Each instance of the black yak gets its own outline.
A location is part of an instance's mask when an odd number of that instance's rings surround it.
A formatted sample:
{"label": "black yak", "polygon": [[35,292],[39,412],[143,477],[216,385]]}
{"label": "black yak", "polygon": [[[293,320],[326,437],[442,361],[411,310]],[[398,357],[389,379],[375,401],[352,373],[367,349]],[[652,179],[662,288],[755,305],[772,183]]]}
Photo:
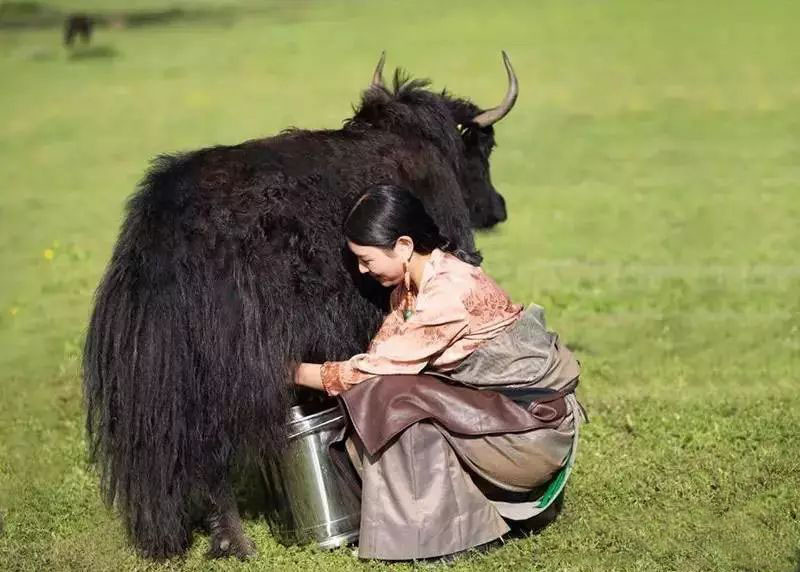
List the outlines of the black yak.
{"label": "black yak", "polygon": [[341,235],[343,217],[365,187],[377,183],[400,183],[416,192],[454,246],[472,250],[472,228],[487,228],[507,218],[504,201],[490,183],[488,159],[494,143],[493,124],[511,110],[517,95],[517,80],[504,52],[509,87],[501,105],[484,111],[469,101],[426,89],[427,81],[411,80],[396,72],[392,89],[382,83],[383,56],[353,116],[338,130],[287,130],[273,137],[158,158],[127,203],[127,213],[108,266],[96,292],[84,349],[83,370],[90,457],[99,467],[105,502],[117,505],[130,540],[143,556],[161,559],[186,552],[191,540],[193,507],[200,507],[211,529],[211,556],[248,556],[254,548],[243,532],[229,476],[232,465],[248,454],[254,458],[279,454],[286,441],[285,424],[289,407],[299,398],[290,382],[297,363],[344,359],[364,350],[379,325],[387,302],[387,292],[359,274]]}
{"label": "black yak", "polygon": [[80,37],[84,45],[89,43],[96,20],[85,14],[70,14],[66,19],[64,25],[64,42],[65,46],[71,47],[74,43],[76,37]]}

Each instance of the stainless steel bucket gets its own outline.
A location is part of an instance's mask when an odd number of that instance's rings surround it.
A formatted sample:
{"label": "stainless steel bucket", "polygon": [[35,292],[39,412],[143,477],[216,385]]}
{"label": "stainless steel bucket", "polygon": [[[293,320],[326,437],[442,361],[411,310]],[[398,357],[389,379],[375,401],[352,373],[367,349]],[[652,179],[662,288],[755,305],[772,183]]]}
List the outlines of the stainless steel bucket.
{"label": "stainless steel bucket", "polygon": [[290,409],[289,428],[290,444],[283,457],[263,462],[261,466],[270,506],[267,517],[273,536],[283,545],[317,543],[324,548],[332,548],[356,541],[359,535],[360,515],[360,499],[341,479],[330,458],[328,446],[345,424],[345,417],[338,404],[330,407],[330,401],[327,408],[320,410],[320,405],[297,405]]}

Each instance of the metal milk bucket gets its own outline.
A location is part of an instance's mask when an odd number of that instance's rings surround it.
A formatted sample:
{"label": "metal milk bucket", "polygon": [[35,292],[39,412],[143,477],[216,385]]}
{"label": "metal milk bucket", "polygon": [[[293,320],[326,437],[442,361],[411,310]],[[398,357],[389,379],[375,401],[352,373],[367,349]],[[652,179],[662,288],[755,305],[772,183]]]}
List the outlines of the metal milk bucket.
{"label": "metal milk bucket", "polygon": [[307,404],[294,406],[290,410],[288,426],[289,434],[289,447],[282,457],[261,463],[261,469],[270,505],[267,517],[273,536],[283,545],[317,543],[324,548],[332,548],[358,540],[360,521],[360,499],[341,479],[329,456],[328,445],[345,425],[345,416],[337,403],[331,408],[328,401],[328,407],[319,411],[320,405]]}

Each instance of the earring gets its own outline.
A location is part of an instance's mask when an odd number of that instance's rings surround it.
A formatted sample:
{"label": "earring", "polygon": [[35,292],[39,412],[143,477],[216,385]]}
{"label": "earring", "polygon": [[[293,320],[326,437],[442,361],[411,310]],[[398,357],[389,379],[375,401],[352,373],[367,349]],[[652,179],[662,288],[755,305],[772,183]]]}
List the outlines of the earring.
{"label": "earring", "polygon": [[411,308],[412,304],[411,283],[410,278],[410,274],[408,268],[408,264],[404,262],[404,285],[406,290],[405,297],[405,308],[403,312],[403,318],[406,322],[411,316],[413,312]]}

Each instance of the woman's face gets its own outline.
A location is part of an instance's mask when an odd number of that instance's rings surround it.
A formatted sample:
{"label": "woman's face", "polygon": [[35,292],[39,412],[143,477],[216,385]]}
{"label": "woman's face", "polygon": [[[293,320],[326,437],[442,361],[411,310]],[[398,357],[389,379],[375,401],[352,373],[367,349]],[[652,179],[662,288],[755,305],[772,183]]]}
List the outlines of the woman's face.
{"label": "woman's face", "polygon": [[359,271],[363,274],[368,274],[384,287],[395,286],[403,280],[404,274],[404,263],[410,256],[410,252],[406,253],[407,247],[399,240],[393,249],[359,245],[348,240],[347,245],[357,258]]}

